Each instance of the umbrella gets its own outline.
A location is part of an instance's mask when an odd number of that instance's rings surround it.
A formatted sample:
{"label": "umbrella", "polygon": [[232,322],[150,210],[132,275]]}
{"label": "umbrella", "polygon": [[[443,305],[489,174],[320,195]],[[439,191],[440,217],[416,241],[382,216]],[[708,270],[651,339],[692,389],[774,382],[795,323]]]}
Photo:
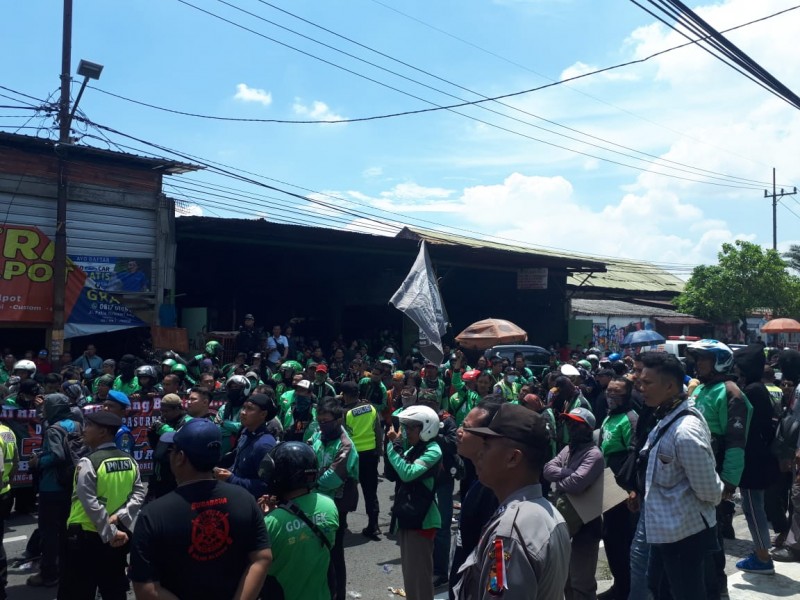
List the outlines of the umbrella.
{"label": "umbrella", "polygon": [[621,344],[622,347],[627,347],[643,345],[658,344],[665,342],[665,338],[660,334],[653,330],[637,330],[626,335]]}
{"label": "umbrella", "polygon": [[512,322],[501,319],[488,318],[472,324],[465,329],[457,336],[456,340],[464,349],[483,350],[498,344],[514,343],[527,341],[527,333]]}
{"label": "umbrella", "polygon": [[789,318],[777,318],[769,321],[761,328],[761,332],[770,334],[787,333],[800,333],[800,322]]}

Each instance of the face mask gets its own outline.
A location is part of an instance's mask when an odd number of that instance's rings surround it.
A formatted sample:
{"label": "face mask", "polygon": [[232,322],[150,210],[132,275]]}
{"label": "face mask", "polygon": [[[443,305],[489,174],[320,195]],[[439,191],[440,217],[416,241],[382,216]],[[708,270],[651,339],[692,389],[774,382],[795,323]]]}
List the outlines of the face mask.
{"label": "face mask", "polygon": [[516,382],[517,378],[517,376],[515,375],[509,375],[508,374],[507,379],[509,383],[513,383]]}
{"label": "face mask", "polygon": [[295,397],[297,409],[301,412],[306,412],[310,409],[312,402],[311,397],[307,396],[302,396],[296,395]]}
{"label": "face mask", "polygon": [[236,404],[243,400],[244,395],[242,389],[228,389],[227,392],[227,398],[231,403]]}
{"label": "face mask", "polygon": [[336,439],[339,435],[340,427],[338,420],[328,422],[324,423],[319,423],[320,432],[323,439],[328,440]]}

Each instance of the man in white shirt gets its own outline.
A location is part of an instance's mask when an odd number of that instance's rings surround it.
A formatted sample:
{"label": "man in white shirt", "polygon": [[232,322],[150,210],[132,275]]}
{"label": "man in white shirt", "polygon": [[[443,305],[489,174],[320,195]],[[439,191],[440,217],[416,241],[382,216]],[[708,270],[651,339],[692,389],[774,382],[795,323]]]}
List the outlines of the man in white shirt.
{"label": "man in white shirt", "polygon": [[658,421],[640,455],[640,461],[646,460],[645,492],[647,541],[650,545],[649,586],[656,600],[669,597],[684,600],[706,600],[706,561],[710,559],[710,553],[717,548],[715,507],[721,499],[723,485],[715,470],[715,460],[711,447],[711,435],[702,414],[689,408],[683,389],[684,369],[678,359],[665,353],[649,353],[643,358],[644,367],[639,382],[645,403],[654,410]]}

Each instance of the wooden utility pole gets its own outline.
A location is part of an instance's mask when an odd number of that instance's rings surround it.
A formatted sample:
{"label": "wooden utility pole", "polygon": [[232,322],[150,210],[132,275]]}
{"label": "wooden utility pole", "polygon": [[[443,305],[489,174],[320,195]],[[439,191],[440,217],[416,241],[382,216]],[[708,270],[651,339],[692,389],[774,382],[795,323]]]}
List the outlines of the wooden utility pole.
{"label": "wooden utility pole", "polygon": [[797,190],[796,186],[792,192],[785,192],[782,187],[779,194],[777,191],[776,186],[776,171],[774,167],[772,170],[772,177],[773,185],[772,194],[769,194],[767,190],[764,191],[764,198],[772,197],[772,213],[773,235],[773,250],[777,250],[777,204],[779,199],[785,196],[793,195],[797,194]]}

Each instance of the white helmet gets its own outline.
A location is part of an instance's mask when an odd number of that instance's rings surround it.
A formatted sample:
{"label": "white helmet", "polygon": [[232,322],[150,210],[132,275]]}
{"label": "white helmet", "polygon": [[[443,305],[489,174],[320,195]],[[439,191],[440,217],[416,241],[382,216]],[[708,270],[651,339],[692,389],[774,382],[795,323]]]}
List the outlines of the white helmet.
{"label": "white helmet", "polygon": [[32,361],[28,360],[20,360],[14,364],[12,371],[13,372],[20,370],[28,372],[31,377],[35,375],[37,370],[36,366]]}
{"label": "white helmet", "polygon": [[437,414],[432,408],[422,405],[414,405],[405,409],[400,413],[399,418],[400,424],[405,424],[410,422],[422,426],[420,437],[421,440],[426,442],[434,439],[438,435],[441,425],[440,420]]}

